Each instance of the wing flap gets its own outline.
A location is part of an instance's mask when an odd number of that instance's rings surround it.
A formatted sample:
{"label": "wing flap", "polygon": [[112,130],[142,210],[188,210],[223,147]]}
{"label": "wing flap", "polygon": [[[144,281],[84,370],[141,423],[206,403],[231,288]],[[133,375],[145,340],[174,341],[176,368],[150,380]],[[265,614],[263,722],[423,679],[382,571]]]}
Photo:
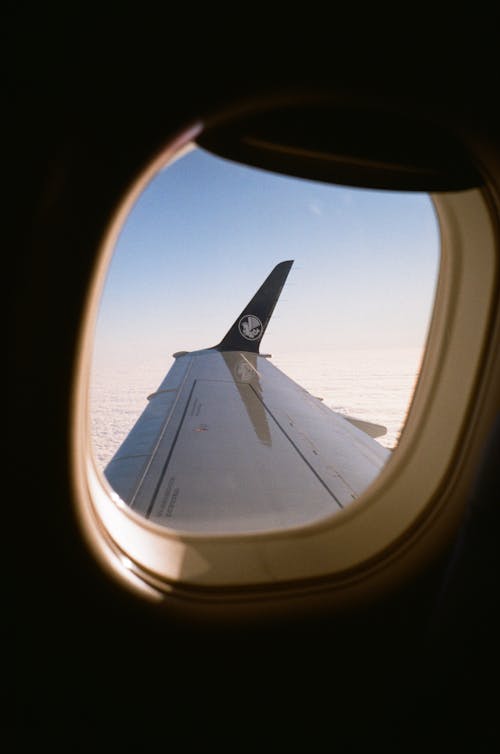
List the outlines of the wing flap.
{"label": "wing flap", "polygon": [[385,426],[357,418],[345,415],[345,419],[353,425],[361,430],[371,437],[375,438],[383,436],[387,433],[387,429]]}

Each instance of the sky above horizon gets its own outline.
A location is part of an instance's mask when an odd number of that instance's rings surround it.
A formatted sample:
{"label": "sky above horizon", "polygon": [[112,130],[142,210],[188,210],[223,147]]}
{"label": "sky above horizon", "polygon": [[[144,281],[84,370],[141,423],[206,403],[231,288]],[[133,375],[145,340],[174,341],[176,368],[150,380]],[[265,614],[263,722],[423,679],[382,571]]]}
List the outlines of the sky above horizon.
{"label": "sky above horizon", "polygon": [[95,352],[97,362],[153,359],[179,351],[209,347],[219,342],[277,262],[293,258],[294,263],[262,343],[261,352],[278,352],[376,348],[416,348],[424,345],[436,284],[439,261],[439,229],[429,195],[349,188],[282,176],[239,165],[195,149],[158,173],[144,190],[124,223],[108,273],[97,322]]}

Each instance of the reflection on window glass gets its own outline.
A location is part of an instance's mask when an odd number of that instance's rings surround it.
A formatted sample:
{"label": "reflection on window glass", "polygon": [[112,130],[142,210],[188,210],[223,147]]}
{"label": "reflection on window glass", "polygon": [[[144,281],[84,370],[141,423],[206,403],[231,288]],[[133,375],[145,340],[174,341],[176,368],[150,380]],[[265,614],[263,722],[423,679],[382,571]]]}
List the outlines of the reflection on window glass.
{"label": "reflection on window glass", "polygon": [[[256,531],[304,524],[343,509],[371,483],[396,447],[420,367],[433,300],[439,256],[438,226],[428,195],[347,188],[267,173],[217,158],[201,150],[195,149],[159,173],[147,186],[125,222],[110,266],[98,317],[91,384],[92,437],[96,461],[120,496],[137,512],[165,526],[190,531]],[[274,268],[285,260],[294,260],[283,279],[252,299]],[[233,326],[236,339],[223,340]],[[228,347],[207,351],[224,341]]]}

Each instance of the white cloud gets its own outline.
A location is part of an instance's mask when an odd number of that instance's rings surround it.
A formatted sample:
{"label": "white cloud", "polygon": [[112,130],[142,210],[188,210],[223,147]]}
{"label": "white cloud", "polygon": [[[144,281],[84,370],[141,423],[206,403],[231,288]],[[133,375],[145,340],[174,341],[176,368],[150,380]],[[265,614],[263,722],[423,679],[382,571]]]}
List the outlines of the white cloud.
{"label": "white cloud", "polygon": [[322,216],[323,212],[323,204],[321,201],[315,200],[311,200],[308,205],[308,208],[311,213],[316,215],[318,216]]}

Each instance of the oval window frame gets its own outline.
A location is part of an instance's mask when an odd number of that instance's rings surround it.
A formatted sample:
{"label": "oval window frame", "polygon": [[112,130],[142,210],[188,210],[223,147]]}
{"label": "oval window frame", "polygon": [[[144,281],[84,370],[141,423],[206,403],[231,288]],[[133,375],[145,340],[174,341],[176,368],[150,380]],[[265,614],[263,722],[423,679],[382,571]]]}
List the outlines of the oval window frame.
{"label": "oval window frame", "polygon": [[[254,603],[285,596],[302,602],[327,591],[332,599],[343,602],[396,583],[434,556],[450,536],[463,510],[463,502],[449,505],[450,493],[470,442],[474,418],[474,398],[484,378],[490,330],[498,284],[497,241],[485,188],[431,195],[441,229],[441,262],[433,313],[420,377],[397,452],[368,491],[340,515],[294,529],[265,533],[207,535],[175,532],[142,519],[119,500],[96,467],[90,443],[88,397],[91,360],[97,311],[107,270],[118,234],[133,203],[157,171],[176,159],[204,129],[199,122],[174,139],[137,180],[115,214],[99,252],[83,318],[73,395],[72,447],[74,494],[77,513],[87,541],[102,564],[136,591],[158,601],[168,595],[183,603]],[[421,468],[426,468],[425,485],[421,480]]]}

